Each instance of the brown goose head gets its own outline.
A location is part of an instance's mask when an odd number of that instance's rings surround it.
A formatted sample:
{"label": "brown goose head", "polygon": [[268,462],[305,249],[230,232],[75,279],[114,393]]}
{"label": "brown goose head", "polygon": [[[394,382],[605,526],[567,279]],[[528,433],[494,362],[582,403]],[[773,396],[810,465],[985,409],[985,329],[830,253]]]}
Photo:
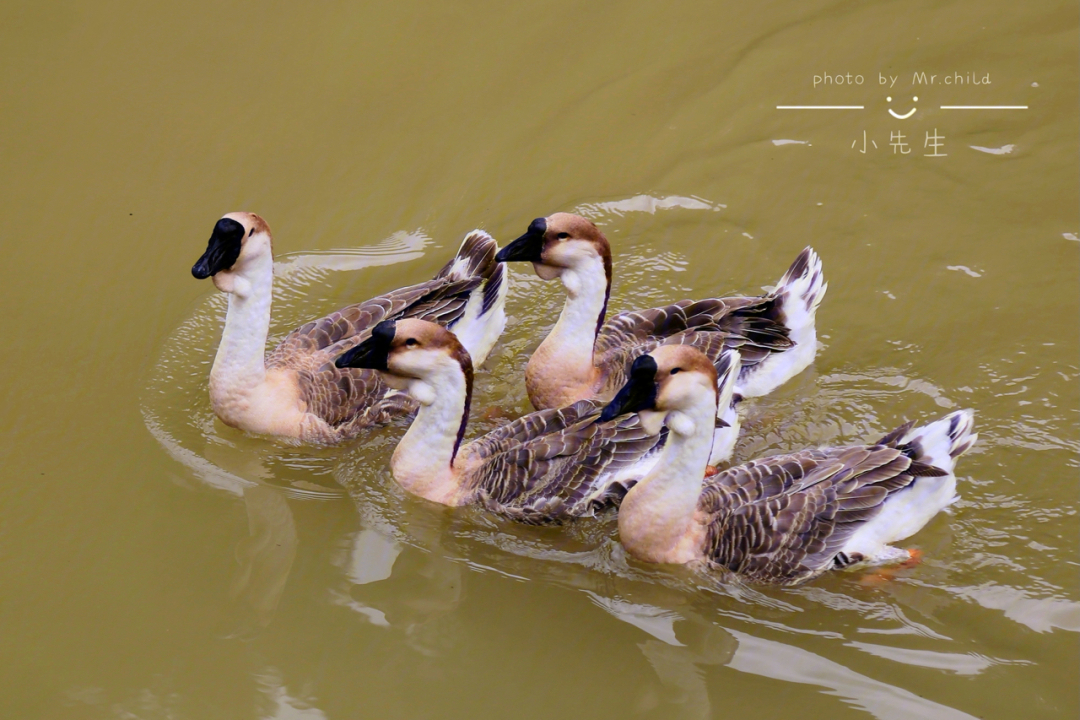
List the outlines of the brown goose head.
{"label": "brown goose head", "polygon": [[532,262],[537,275],[546,280],[550,280],[560,276],[564,270],[577,268],[584,263],[599,259],[603,264],[609,285],[611,274],[611,254],[609,242],[595,224],[583,217],[567,213],[556,213],[548,217],[534,219],[525,233],[500,251],[496,256],[498,262],[526,261]]}
{"label": "brown goose head", "polygon": [[598,421],[605,422],[627,413],[638,413],[645,431],[654,435],[659,433],[669,412],[684,410],[701,403],[703,397],[710,398],[715,412],[717,392],[717,371],[708,357],[695,348],[685,345],[662,345],[635,360],[632,366],[629,380],[604,409]]}
{"label": "brown goose head", "polygon": [[[412,381],[420,379],[434,388],[439,388],[441,375],[464,372],[469,392],[471,388],[473,371],[471,358],[456,336],[444,327],[428,321],[410,318],[394,321],[390,320],[381,322],[373,329],[371,336],[337,358],[334,365],[339,368],[365,368],[379,371],[389,386],[396,389],[412,391],[416,389]],[[416,397],[423,403],[424,398]]]}
{"label": "brown goose head", "polygon": [[246,212],[227,213],[215,225],[206,250],[192,268],[191,273],[197,280],[213,277],[215,285],[224,292],[234,292],[235,275],[242,272],[245,266],[257,258],[261,258],[268,254],[272,257],[272,237],[267,223],[257,214]]}

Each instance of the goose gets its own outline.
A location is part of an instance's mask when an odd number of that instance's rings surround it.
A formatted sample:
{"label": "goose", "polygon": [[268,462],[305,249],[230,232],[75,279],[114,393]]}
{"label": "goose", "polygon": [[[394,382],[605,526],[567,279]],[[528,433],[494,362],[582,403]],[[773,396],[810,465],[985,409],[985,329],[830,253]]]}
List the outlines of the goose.
{"label": "goose", "polygon": [[621,313],[604,323],[612,280],[611,245],[595,224],[578,215],[558,213],[531,221],[526,233],[502,249],[495,258],[499,262],[528,261],[542,280],[560,279],[568,296],[554,328],[529,359],[526,369],[526,389],[536,409],[559,407],[587,398],[607,402],[624,382],[633,359],[662,343],[694,345],[718,364],[724,347],[736,347],[741,351],[742,367],[735,392],[738,397],[764,396],[809,366],[816,352],[815,312],[827,289],[819,256],[809,247],[803,250],[772,292],[760,297],[727,297],[695,301],[685,300],[665,307]]}
{"label": "goose", "polygon": [[[447,506],[478,505],[524,523],[554,523],[592,514],[617,502],[625,489],[649,470],[666,438],[666,433],[646,433],[635,415],[595,422],[603,406],[588,399],[560,409],[549,409],[529,414],[463,445],[472,394],[473,368],[468,352],[450,330],[431,322],[412,318],[379,322],[368,338],[336,359],[337,367],[377,370],[388,386],[407,392],[421,407],[392,455],[391,468],[395,480],[410,493]],[[729,453],[734,443],[738,425],[717,422],[709,444]],[[736,415],[733,406],[725,417]]]}
{"label": "goose", "polygon": [[484,360],[502,332],[506,319],[504,309],[507,285],[502,266],[494,262],[498,244],[486,233],[476,230],[466,236],[456,256],[429,281],[400,289],[340,310],[293,330],[264,358],[270,322],[273,278],[272,236],[268,224],[255,213],[237,212],[224,215],[215,225],[206,250],[191,269],[195,279],[213,278],[215,287],[229,296],[223,333],[210,374],[209,389],[213,412],[226,425],[253,433],[269,435],[300,443],[330,444],[353,438],[366,427],[415,410],[416,404],[404,394],[390,392],[375,372],[338,369],[332,360],[366,338],[382,319],[417,316],[454,326],[478,364]]}
{"label": "goose", "polygon": [[708,459],[718,379],[711,359],[690,346],[664,345],[634,360],[629,380],[599,417],[599,421],[637,411],[643,430],[658,434],[666,426],[667,440],[649,472],[627,491],[618,511],[619,540],[631,556],[650,563],[701,563],[752,582],[791,585],[802,583],[832,569],[905,562],[918,557],[916,553],[889,545],[917,533],[930,519],[957,499],[954,462],[975,443],[972,410],[960,410],[919,428],[907,422],[874,444],[812,449],[754,460],[725,470],[703,482],[702,471]]}

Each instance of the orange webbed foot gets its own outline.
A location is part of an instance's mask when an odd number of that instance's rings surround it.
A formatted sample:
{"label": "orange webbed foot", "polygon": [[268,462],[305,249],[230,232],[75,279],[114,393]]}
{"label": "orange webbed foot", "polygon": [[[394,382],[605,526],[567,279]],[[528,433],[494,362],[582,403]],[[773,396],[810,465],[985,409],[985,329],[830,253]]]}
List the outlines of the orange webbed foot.
{"label": "orange webbed foot", "polygon": [[915,548],[909,548],[907,551],[909,555],[909,559],[901,561],[897,566],[897,569],[905,569],[914,567],[921,563],[923,558],[923,551]]}
{"label": "orange webbed foot", "polygon": [[923,558],[923,552],[915,548],[907,548],[908,559],[899,561],[898,563],[892,566],[879,569],[860,578],[858,582],[861,586],[870,588],[875,587],[879,587],[890,581],[894,580],[902,570],[912,568],[920,564]]}

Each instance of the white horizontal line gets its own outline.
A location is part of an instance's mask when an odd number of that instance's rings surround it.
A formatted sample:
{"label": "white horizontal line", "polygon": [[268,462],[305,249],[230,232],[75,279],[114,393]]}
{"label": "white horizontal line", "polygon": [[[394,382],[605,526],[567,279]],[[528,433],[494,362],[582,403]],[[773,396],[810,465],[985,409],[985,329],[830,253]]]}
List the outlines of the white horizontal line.
{"label": "white horizontal line", "polygon": [[814,106],[811,105],[807,106],[775,106],[779,109],[864,109],[864,106]]}
{"label": "white horizontal line", "polygon": [[940,106],[940,109],[1028,109],[1028,106]]}

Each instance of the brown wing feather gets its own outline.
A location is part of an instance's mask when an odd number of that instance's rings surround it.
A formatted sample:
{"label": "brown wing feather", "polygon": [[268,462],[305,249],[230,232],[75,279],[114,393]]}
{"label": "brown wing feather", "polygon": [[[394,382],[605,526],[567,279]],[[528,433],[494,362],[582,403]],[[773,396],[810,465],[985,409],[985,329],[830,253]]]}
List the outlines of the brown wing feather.
{"label": "brown wing feather", "polygon": [[339,369],[332,363],[339,353],[320,352],[303,358],[292,366],[298,375],[302,398],[307,405],[307,411],[321,418],[337,432],[341,439],[352,437],[366,427],[387,422],[397,416],[414,412],[419,406],[405,393],[392,393],[374,370]]}
{"label": "brown wing feather", "polygon": [[724,471],[710,480],[703,490],[698,506],[708,519],[706,554],[713,562],[751,581],[787,584],[800,583],[834,566],[835,558],[851,534],[880,511],[888,496],[912,484],[911,459],[897,446],[875,445],[808,451],[758,460]]}
{"label": "brown wing feather", "polygon": [[369,337],[374,326],[384,320],[418,318],[449,326],[462,317],[471,292],[491,277],[501,282],[502,267],[493,261],[498,245],[484,232],[474,232],[467,237],[458,253],[430,281],[392,291],[364,302],[348,306],[298,328],[285,337],[266,359],[266,368],[296,371],[301,396],[309,412],[326,421],[342,440],[354,436],[364,428],[416,410],[416,402],[404,394],[392,393],[374,370],[339,369],[333,364],[337,357]]}
{"label": "brown wing feather", "polygon": [[320,319],[308,323],[289,333],[267,357],[267,367],[287,367],[301,358],[343,342],[334,352],[343,352],[367,338],[375,325],[384,320],[415,317],[445,324],[460,317],[468,300],[468,293],[482,282],[482,278],[474,277],[467,280],[439,278],[421,284],[399,289],[369,300],[343,308]]}
{"label": "brown wing feather", "polygon": [[601,410],[603,406],[595,401],[583,400],[563,408],[543,410],[525,415],[494,430],[472,442],[468,446],[470,454],[479,458],[490,457],[522,443],[561,431],[587,417],[593,416]]}
{"label": "brown wing feather", "polygon": [[716,364],[725,346],[738,348],[742,357],[742,374],[747,373],[770,354],[790,349],[793,345],[779,312],[777,299],[772,296],[759,297],[729,297],[697,301],[685,300],[665,307],[621,313],[612,318],[600,330],[593,350],[598,365],[605,373],[605,391],[615,390],[624,383],[633,360],[662,344],[686,344],[696,346]]}
{"label": "brown wing feather", "polygon": [[666,440],[666,431],[659,436],[649,436],[641,426],[637,415],[630,415],[605,423],[593,423],[602,406],[590,401],[582,401],[567,408],[541,411],[524,417],[482,438],[465,449],[474,464],[470,470],[476,492],[490,509],[522,522],[537,524],[561,522],[571,518],[592,515],[605,507],[618,504],[637,477],[616,484],[616,476],[661,447]]}

